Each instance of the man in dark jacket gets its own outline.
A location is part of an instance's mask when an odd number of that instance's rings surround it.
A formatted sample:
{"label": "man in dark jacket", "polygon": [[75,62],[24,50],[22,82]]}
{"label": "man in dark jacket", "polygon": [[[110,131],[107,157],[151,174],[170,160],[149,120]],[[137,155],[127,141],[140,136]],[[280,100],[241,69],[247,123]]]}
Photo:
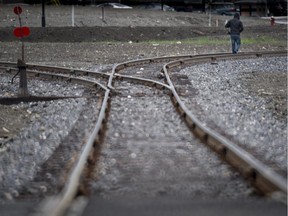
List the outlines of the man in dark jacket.
{"label": "man in dark jacket", "polygon": [[244,30],[242,22],[240,20],[240,16],[237,12],[234,16],[234,18],[228,21],[225,25],[226,28],[230,28],[230,34],[232,46],[232,53],[236,54],[238,51],[240,47],[241,43],[240,33]]}

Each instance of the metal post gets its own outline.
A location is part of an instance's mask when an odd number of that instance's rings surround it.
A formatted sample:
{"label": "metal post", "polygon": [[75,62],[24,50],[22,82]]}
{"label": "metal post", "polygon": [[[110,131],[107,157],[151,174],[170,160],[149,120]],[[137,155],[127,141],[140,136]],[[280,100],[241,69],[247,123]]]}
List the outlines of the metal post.
{"label": "metal post", "polygon": [[20,74],[19,90],[18,95],[21,97],[25,97],[29,96],[29,94],[27,84],[27,79],[26,66],[25,62],[21,61],[23,60],[18,59],[17,66],[19,70]]}
{"label": "metal post", "polygon": [[24,51],[24,45],[23,38],[21,38],[22,52],[22,61],[25,62],[25,58],[24,55],[25,57],[24,53],[25,49]]}
{"label": "metal post", "polygon": [[45,22],[45,0],[42,0],[42,27],[45,27],[46,23]]}
{"label": "metal post", "polygon": [[24,56],[24,46],[23,37],[22,33],[23,35],[22,31],[23,31],[22,27],[22,23],[21,18],[19,13],[18,15],[19,23],[21,31],[20,29],[21,33],[21,35],[22,35],[20,39],[21,40],[21,44],[22,58],[23,63],[25,61]]}

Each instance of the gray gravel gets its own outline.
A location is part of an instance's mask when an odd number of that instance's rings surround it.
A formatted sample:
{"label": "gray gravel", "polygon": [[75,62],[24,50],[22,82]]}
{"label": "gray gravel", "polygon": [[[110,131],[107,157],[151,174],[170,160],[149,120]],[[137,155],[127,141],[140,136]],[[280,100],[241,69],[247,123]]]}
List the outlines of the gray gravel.
{"label": "gray gravel", "polygon": [[[269,76],[272,83],[276,79],[280,77],[287,80],[287,57],[268,57],[270,58],[251,59],[231,61],[222,61],[217,64],[203,64],[183,69],[180,73],[187,75],[192,84],[193,88],[197,89],[197,93],[194,98],[185,101],[186,105],[192,110],[195,103],[199,105],[202,109],[195,113],[201,121],[213,123],[227,134],[231,136],[242,145],[243,148],[248,149],[262,161],[267,164],[274,164],[276,170],[279,168],[286,179],[287,161],[287,119],[278,117],[276,111],[270,108],[271,104],[268,102],[273,100],[272,91],[275,90],[268,86],[262,86],[259,90],[262,96],[252,94],[247,87],[247,80],[244,79],[252,73],[273,74],[273,76]],[[287,115],[287,98],[283,98],[283,102],[286,110],[283,115]],[[287,85],[282,88],[278,91],[285,91]]]}
{"label": "gray gravel", "polygon": [[[159,97],[145,87],[139,90],[150,92],[150,98],[134,98],[135,92],[126,91],[127,85],[120,91],[123,95],[112,100],[112,111],[110,119],[114,126],[110,125],[109,132],[112,136],[104,146],[98,173],[102,179],[93,185],[96,192],[104,196],[110,196],[114,189],[118,194],[133,192],[145,185],[137,176],[129,179],[134,185],[130,188],[117,186],[118,183],[123,184],[127,179],[119,172],[131,167],[132,172],[139,169],[131,163],[127,165],[121,163],[122,158],[140,161],[148,160],[139,176],[150,178],[152,174],[157,180],[157,187],[151,188],[150,194],[143,190],[150,188],[145,187],[139,192],[150,196],[180,193],[193,196],[226,198],[231,196],[233,191],[237,193],[235,198],[246,198],[254,193],[227,165],[221,163],[214,154],[193,138],[171,108],[169,99],[164,96]],[[260,147],[256,154],[264,154],[267,159],[283,169],[287,169],[287,130],[287,123],[265,109],[265,99],[250,95],[240,78],[254,70],[261,73],[263,67],[267,69],[262,73],[282,72],[287,70],[287,58],[272,58],[257,64],[252,60],[248,61],[236,71],[231,70],[236,63],[240,65],[242,60],[231,64],[224,62],[217,65],[203,65],[184,70],[193,86],[199,93],[193,100],[202,107],[201,112],[206,113],[201,118],[206,121],[214,122],[219,128],[245,144],[254,150]],[[69,132],[87,104],[87,98],[48,102],[41,102],[18,105],[15,109],[21,108],[31,119],[30,125],[6,144],[8,151],[0,152],[0,188],[1,198],[10,199],[18,196],[18,189],[33,178],[41,165]],[[196,45],[178,44],[174,46],[141,44],[135,49],[131,44],[71,43],[26,43],[27,61],[37,63],[60,64],[64,66],[74,66],[84,68],[91,68],[137,58],[181,54],[205,52],[202,48]],[[101,20],[100,13],[95,14],[95,7],[75,7],[75,26],[166,26],[207,25],[207,15],[198,15],[186,13],[180,16],[176,13],[164,20],[162,12],[153,13],[149,19],[137,12],[132,11],[125,14],[121,12],[107,14],[106,24]],[[30,86],[33,94],[57,95],[58,91],[64,94],[63,88],[67,95],[82,95],[84,91],[83,87],[54,82],[32,81]],[[47,7],[47,26],[71,26],[71,7],[53,7]],[[24,6],[23,25],[40,27],[41,10],[39,6]],[[15,61],[20,54],[20,44],[15,42],[1,42],[1,60]],[[0,27],[18,26],[18,21],[12,11],[13,6],[0,7]],[[18,88],[7,84],[12,77],[1,73],[1,96],[14,96]],[[217,45],[213,48],[209,45],[205,53],[230,51],[230,42],[228,38],[227,44]],[[267,49],[274,50],[273,44],[259,47],[244,43],[241,51],[247,51]],[[191,185],[192,172],[208,177],[206,182],[197,182],[196,186]],[[191,162],[195,162],[191,155],[198,159],[209,157],[208,162],[191,166]],[[243,18],[245,25],[257,26],[260,22],[250,18]],[[160,185],[162,180],[169,176],[174,178],[174,182],[167,181]],[[86,117],[87,121],[95,117],[95,113],[88,113]],[[182,184],[178,184],[176,175],[186,180]],[[216,188],[212,184],[214,178],[219,179],[219,184]],[[224,23],[226,18],[219,15],[219,23]],[[114,152],[113,142],[117,144],[115,148],[120,150]],[[185,173],[177,163],[185,167]],[[164,170],[159,170],[158,165],[163,166]],[[159,142],[166,137],[166,143]],[[131,140],[134,136],[139,139],[135,141]],[[126,154],[119,157],[118,152]],[[60,20],[54,17],[66,17]],[[270,146],[264,149],[264,143]],[[232,184],[237,187],[225,187]],[[209,107],[204,104],[209,100]],[[125,102],[127,107],[120,106]],[[171,124],[174,119],[177,125]],[[220,68],[226,70],[222,74]],[[186,101],[187,106],[192,101]],[[175,156],[176,162],[171,159]],[[201,169],[206,171],[200,174]],[[239,136],[240,132],[245,135]],[[217,168],[215,172],[212,168]]]}
{"label": "gray gravel", "polygon": [[[111,189],[117,194],[138,193],[150,196],[155,196],[161,194],[178,194],[205,197],[225,198],[232,196],[233,192],[237,191],[235,198],[252,196],[253,192],[251,188],[224,164],[208,149],[201,144],[191,135],[172,108],[169,98],[161,93],[142,86],[134,87],[129,82],[117,87],[118,96],[112,100],[111,121],[108,134],[108,140],[105,144],[98,169],[100,180],[93,185],[96,192],[106,196],[111,196]],[[265,160],[279,166],[282,170],[287,168],[286,140],[287,136],[286,126],[287,122],[278,118],[265,108],[264,99],[251,95],[241,81],[245,74],[254,71],[265,73],[280,73],[286,71],[287,61],[285,57],[258,59],[257,63],[253,60],[221,61],[216,65],[206,64],[187,68],[179,73],[188,75],[193,87],[199,92],[192,100],[186,101],[187,106],[195,101],[202,107],[201,112],[195,113],[202,120],[215,123],[219,128],[232,136],[246,147],[255,151],[257,155],[265,155]],[[86,99],[70,99],[51,102],[41,102],[17,105],[25,110],[31,117],[31,124],[12,140],[6,143],[8,150],[1,153],[0,159],[5,166],[1,166],[1,194],[6,199],[17,197],[20,186],[31,180],[43,162],[50,156],[61,141],[70,131],[86,103]],[[84,91],[83,87],[58,82],[32,81],[29,84],[32,93],[36,95],[82,95]],[[16,95],[18,84],[10,85],[11,75],[2,74],[3,82],[3,95]],[[156,175],[158,179],[151,189],[144,183]],[[195,177],[205,177],[207,182],[195,182]],[[211,179],[218,179],[221,183],[214,187]],[[209,163],[196,162],[201,158],[208,158]],[[192,187],[189,179],[193,179],[198,187]],[[128,177],[134,186],[126,187]],[[168,178],[172,180],[164,184],[163,180]],[[225,187],[232,184],[237,186],[232,188]],[[125,171],[132,175],[125,177]],[[147,93],[149,97],[140,97]],[[134,170],[139,175],[131,174]],[[184,180],[179,182],[180,175]],[[141,170],[138,165],[145,166]]]}
{"label": "gray gravel", "polygon": [[[31,123],[21,130],[21,132],[1,146],[0,159],[1,166],[0,167],[0,193],[1,198],[10,199],[19,195],[18,189],[26,183],[32,180],[42,164],[47,160],[58,146],[61,141],[68,135],[74,124],[77,120],[83,108],[87,103],[87,99],[83,98],[69,99],[44,102],[37,102],[23,103],[16,105],[9,105],[10,109],[24,109],[24,115],[29,117]],[[50,82],[38,80],[30,80],[29,85],[30,93],[34,95],[48,96],[55,95],[59,96],[70,95],[80,96],[84,93],[84,88],[80,86],[61,82]],[[18,84],[17,80],[12,86],[10,83],[12,76],[5,74],[1,74],[1,90],[3,95],[12,96],[17,94]]]}
{"label": "gray gravel", "polygon": [[[180,120],[178,115],[174,111],[168,96],[162,94],[160,90],[154,91],[147,87],[140,86],[136,87],[128,83],[122,83],[117,88],[118,95],[112,101],[112,109],[110,115],[108,138],[105,143],[97,172],[99,180],[92,185],[96,193],[105,197],[124,194],[141,194],[145,196],[157,196],[161,194],[195,196],[203,198],[245,198],[253,197],[254,190],[247,185],[228,165],[222,163],[217,156],[195,139]],[[282,169],[286,168],[287,153],[286,140],[287,134],[286,130],[287,122],[279,120],[265,108],[263,99],[249,95],[241,80],[245,74],[254,71],[266,73],[286,71],[287,63],[286,58],[265,58],[260,61],[250,60],[224,61],[214,65],[209,64],[187,68],[180,72],[187,75],[193,86],[199,91],[194,100],[202,107],[201,120],[213,122],[220,128],[261,155],[265,154],[266,160],[275,163]],[[70,99],[60,101],[23,104],[18,105],[27,110],[28,115],[31,115],[31,124],[11,141],[7,142],[8,151],[2,152],[0,159],[5,166],[1,166],[1,194],[6,199],[11,199],[18,196],[18,189],[28,181],[32,180],[42,163],[50,156],[61,141],[70,131],[86,103],[86,99]],[[62,95],[64,89],[67,95],[82,95],[84,91],[82,87],[55,82],[31,81],[30,85],[33,94]],[[11,76],[3,75],[3,95],[11,95],[16,94],[17,84],[10,86]],[[204,158],[208,159],[205,163],[197,161]],[[271,144],[267,149],[263,143]],[[233,71],[236,64],[239,71]],[[212,184],[217,179],[217,186]],[[152,180],[156,184],[149,185]],[[149,94],[145,98],[143,93]],[[209,106],[205,103],[209,100]],[[240,132],[245,134],[240,136]],[[202,182],[203,178],[207,180]]]}
{"label": "gray gravel", "polygon": [[125,82],[121,82],[121,87],[116,83],[117,96],[112,98],[112,102],[108,127],[107,137],[103,145],[100,160],[96,171],[96,180],[92,185],[94,190],[94,194],[108,199],[119,196],[152,197],[166,196],[185,197],[203,199],[241,199],[253,197],[254,189],[249,186],[230,166],[224,163],[208,148],[192,135],[173,107],[169,95],[163,94],[162,90],[158,90],[148,87]]}

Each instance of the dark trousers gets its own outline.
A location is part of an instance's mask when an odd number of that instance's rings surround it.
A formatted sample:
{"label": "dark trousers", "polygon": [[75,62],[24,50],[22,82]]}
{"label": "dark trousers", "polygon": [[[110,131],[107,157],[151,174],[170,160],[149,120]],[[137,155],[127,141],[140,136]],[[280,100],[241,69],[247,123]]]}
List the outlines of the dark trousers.
{"label": "dark trousers", "polygon": [[240,35],[231,35],[231,41],[232,49],[232,53],[236,54],[239,50],[241,43]]}

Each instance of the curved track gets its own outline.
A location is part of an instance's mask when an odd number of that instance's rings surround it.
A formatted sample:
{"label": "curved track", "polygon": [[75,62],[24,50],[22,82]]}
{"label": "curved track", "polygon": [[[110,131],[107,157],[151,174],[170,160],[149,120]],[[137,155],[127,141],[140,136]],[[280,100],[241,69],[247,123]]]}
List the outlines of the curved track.
{"label": "curved track", "polygon": [[[287,190],[286,180],[237,145],[213,130],[206,126],[193,115],[193,111],[187,109],[176,91],[169,75],[171,70],[180,66],[183,67],[193,64],[199,64],[209,62],[214,63],[218,61],[226,59],[245,58],[254,58],[264,56],[287,55],[287,52],[256,52],[254,53],[242,53],[238,55],[226,54],[216,54],[192,56],[177,56],[149,59],[145,59],[126,62],[114,66],[110,74],[97,73],[90,71],[78,70],[66,68],[51,67],[36,65],[28,65],[27,70],[30,76],[67,81],[84,85],[90,88],[99,88],[103,93],[102,106],[100,110],[97,122],[94,127],[92,134],[86,142],[78,161],[70,172],[69,176],[69,180],[60,194],[53,198],[44,201],[43,205],[40,209],[41,214],[51,215],[51,209],[54,209],[53,215],[62,215],[79,192],[83,194],[83,191],[79,189],[84,168],[87,163],[97,167],[95,157],[99,149],[96,148],[102,143],[105,133],[106,125],[108,121],[111,99],[113,95],[118,93],[114,86],[116,81],[122,81],[135,82],[164,90],[165,94],[169,94],[173,103],[181,116],[185,121],[190,130],[215,151],[224,159],[239,170],[239,172],[264,194],[269,195],[278,192],[286,194]],[[0,65],[5,68],[7,72],[15,69],[15,63],[7,63],[1,62]],[[147,67],[152,64],[154,73],[148,73],[144,67]],[[135,74],[131,73],[133,67],[140,68],[140,72]],[[50,71],[48,73],[42,71]]]}

